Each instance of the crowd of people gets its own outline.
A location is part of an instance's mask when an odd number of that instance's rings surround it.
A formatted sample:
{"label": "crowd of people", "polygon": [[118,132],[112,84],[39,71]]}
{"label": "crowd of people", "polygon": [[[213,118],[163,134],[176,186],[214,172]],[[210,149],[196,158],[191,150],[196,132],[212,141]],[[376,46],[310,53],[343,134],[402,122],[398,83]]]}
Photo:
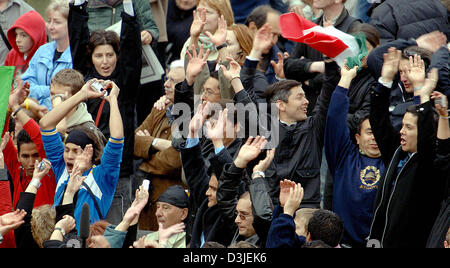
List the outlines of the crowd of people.
{"label": "crowd of people", "polygon": [[[438,0],[302,0],[51,0],[44,17],[22,0],[0,0],[0,13],[8,19],[1,21],[0,60],[7,66],[15,66],[11,86],[0,92],[7,100],[0,150],[0,247],[7,248],[347,248],[385,247],[450,248],[450,133],[448,99],[450,95],[450,1]],[[293,29],[296,25],[283,23],[286,14],[325,33],[329,31],[361,40],[356,54],[342,61],[332,54],[333,44],[320,49],[286,34],[289,29],[305,35],[314,30]],[[166,73],[150,82],[142,82],[143,66],[161,66]],[[143,50],[150,46],[156,56],[151,63]],[[119,24],[120,31],[110,30]]]}

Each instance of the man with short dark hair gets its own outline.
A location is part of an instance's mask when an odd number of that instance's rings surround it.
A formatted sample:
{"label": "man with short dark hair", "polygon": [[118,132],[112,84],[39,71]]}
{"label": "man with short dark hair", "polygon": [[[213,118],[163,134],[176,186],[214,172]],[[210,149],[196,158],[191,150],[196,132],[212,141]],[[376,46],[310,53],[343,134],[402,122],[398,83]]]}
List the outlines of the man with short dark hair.
{"label": "man with short dark hair", "polygon": [[371,128],[368,115],[361,120],[355,137],[357,145],[352,142],[349,129],[346,122],[349,106],[348,90],[352,80],[356,75],[356,68],[350,69],[345,65],[341,71],[341,79],[332,96],[328,113],[325,134],[325,152],[329,169],[334,179],[333,200],[333,211],[343,219],[344,231],[342,242],[352,247],[365,247],[365,240],[368,234],[373,214],[373,206],[380,178],[384,171],[384,164],[381,158],[381,154]]}
{"label": "man with short dark hair", "polygon": [[279,22],[280,12],[267,5],[263,5],[256,8],[250,13],[245,23],[254,36],[258,30],[267,25],[270,33],[267,44],[264,48],[257,50],[253,47],[251,52],[247,59],[252,61],[244,63],[247,65],[252,65],[255,69],[259,62],[259,69],[266,75],[268,83],[272,84],[278,81],[273,66],[271,65],[271,61],[278,61],[278,54],[282,51],[278,48],[277,44],[280,33],[280,27]]}
{"label": "man with short dark hair", "polygon": [[[19,200],[20,193],[26,190],[27,186],[31,183],[36,183],[36,187],[39,188],[34,205],[36,207],[46,204],[53,204],[54,200],[54,194],[56,186],[56,181],[55,176],[52,170],[42,178],[41,182],[33,181],[33,176],[35,161],[40,161],[47,157],[43,145],[39,126],[26,112],[21,106],[24,102],[28,94],[27,86],[20,82],[9,98],[9,106],[6,117],[8,121],[11,115],[15,120],[23,125],[23,129],[17,135],[17,148],[15,147],[11,137],[7,136],[8,140],[3,151],[6,166],[12,178],[12,183],[14,187],[13,196],[13,208],[15,208]],[[4,134],[8,131],[8,125],[5,125]]]}
{"label": "man with short dark hair", "polygon": [[301,183],[305,191],[304,199],[301,203],[302,207],[319,208],[320,204],[320,168],[322,160],[322,156],[324,137],[324,132],[328,107],[332,92],[338,83],[338,65],[334,62],[326,63],[325,80],[321,93],[314,108],[313,115],[308,117],[307,112],[309,101],[300,83],[292,80],[281,81],[272,85],[267,89],[266,94],[271,103],[275,103],[278,109],[279,121],[279,133],[272,133],[272,140],[277,138],[278,142],[273,163],[268,169],[266,176],[269,187],[270,194],[274,204],[278,204],[279,188],[279,182],[284,179],[288,179],[297,183]]}
{"label": "man with short dark hair", "polygon": [[[370,244],[376,240],[384,247],[425,247],[426,243],[434,222],[439,212],[440,205],[445,197],[448,180],[448,171],[446,167],[450,156],[448,114],[444,115],[440,114],[439,127],[437,133],[430,97],[431,92],[435,89],[437,81],[437,69],[430,72],[422,87],[414,91],[416,105],[410,106],[403,118],[402,128],[398,134],[394,129],[389,118],[389,92],[395,76],[398,71],[402,52],[392,47],[385,56],[381,77],[377,88],[372,92],[370,122],[377,143],[380,147],[381,154],[387,170],[381,178],[375,202],[375,210],[368,239]],[[413,69],[420,68],[416,65]]]}
{"label": "man with short dark hair", "polygon": [[339,216],[329,210],[319,209],[313,213],[313,215],[309,221],[308,226],[308,230],[310,234],[310,240],[321,240],[328,245],[335,248],[338,247],[342,237],[344,229],[343,224]]}

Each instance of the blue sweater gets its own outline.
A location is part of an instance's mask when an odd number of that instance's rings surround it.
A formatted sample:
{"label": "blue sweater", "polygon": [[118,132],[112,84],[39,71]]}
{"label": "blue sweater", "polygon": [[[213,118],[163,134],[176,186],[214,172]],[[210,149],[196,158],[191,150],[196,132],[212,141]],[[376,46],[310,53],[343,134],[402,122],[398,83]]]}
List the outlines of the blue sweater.
{"label": "blue sweater", "polygon": [[274,209],[272,215],[273,219],[268,233],[266,244],[266,248],[301,248],[306,241],[306,239],[304,236],[300,236],[295,232],[296,228],[294,220],[295,215],[294,213],[294,217],[286,214],[282,213],[282,209],[280,205],[277,205]]}
{"label": "blue sweater", "polygon": [[349,131],[346,122],[349,104],[349,99],[347,95],[347,89],[337,86],[332,96],[328,112],[325,133],[325,152],[329,169],[334,179],[333,200],[333,211],[343,220],[344,230],[343,243],[352,243],[356,242],[362,245],[365,244],[365,238],[369,235],[370,226],[373,215],[373,207],[379,182],[385,168],[381,158],[370,158],[364,155],[359,152],[359,147],[351,141]]}
{"label": "blue sweater", "polygon": [[[111,137],[104,148],[100,165],[94,167],[82,174],[87,177],[85,182],[94,194],[96,201],[99,206],[102,216],[105,218],[112,203],[119,175],[123,148],[123,139],[116,139]],[[43,144],[47,157],[51,163],[52,167],[57,183],[54,201],[54,207],[62,202],[64,194],[69,178],[63,155],[64,154],[65,146],[61,139],[60,134],[54,129],[52,130],[41,130]],[[89,205],[90,211],[90,220],[91,224],[101,219],[95,207],[94,201],[84,186],[80,187],[74,211],[74,216],[77,225],[76,227],[78,231],[82,207],[85,202]]]}

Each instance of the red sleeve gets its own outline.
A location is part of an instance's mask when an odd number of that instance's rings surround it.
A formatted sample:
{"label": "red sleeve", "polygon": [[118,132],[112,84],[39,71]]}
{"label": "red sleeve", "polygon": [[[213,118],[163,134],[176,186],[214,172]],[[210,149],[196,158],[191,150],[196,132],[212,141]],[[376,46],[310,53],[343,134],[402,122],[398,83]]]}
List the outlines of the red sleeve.
{"label": "red sleeve", "polygon": [[40,157],[42,158],[46,158],[46,155],[41,136],[40,128],[38,124],[33,120],[35,119],[30,118],[27,123],[23,126],[23,128],[28,134],[33,142],[36,146]]}
{"label": "red sleeve", "polygon": [[[0,181],[0,215],[3,215],[7,213],[12,212],[13,208],[12,205],[12,201],[9,181]],[[9,232],[3,236],[3,241],[0,245],[0,248],[16,248],[15,240],[13,231]]]}
{"label": "red sleeve", "polygon": [[[42,185],[37,193],[34,206],[35,207],[45,204],[53,204],[54,197],[56,186],[56,181],[55,176],[51,168],[49,172],[41,181]],[[42,139],[40,128],[38,124],[31,118],[23,127],[30,137],[33,142],[36,146],[40,157],[42,158],[47,158],[43,144]]]}

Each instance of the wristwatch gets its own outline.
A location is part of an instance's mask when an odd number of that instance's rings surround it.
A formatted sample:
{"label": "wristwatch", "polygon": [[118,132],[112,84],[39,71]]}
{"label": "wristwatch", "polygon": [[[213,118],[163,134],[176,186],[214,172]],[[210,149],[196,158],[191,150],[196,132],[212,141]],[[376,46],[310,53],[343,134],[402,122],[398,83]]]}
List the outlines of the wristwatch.
{"label": "wristwatch", "polygon": [[265,173],[261,171],[255,171],[254,173],[253,171],[252,178],[253,179],[260,177],[265,178]]}
{"label": "wristwatch", "polygon": [[63,236],[65,236],[65,232],[64,229],[63,229],[59,227],[55,227],[54,231],[55,230],[57,230],[61,232]]}
{"label": "wristwatch", "polygon": [[216,47],[217,51],[218,51],[223,48],[226,47],[227,47],[227,43],[223,43],[223,44]]}

